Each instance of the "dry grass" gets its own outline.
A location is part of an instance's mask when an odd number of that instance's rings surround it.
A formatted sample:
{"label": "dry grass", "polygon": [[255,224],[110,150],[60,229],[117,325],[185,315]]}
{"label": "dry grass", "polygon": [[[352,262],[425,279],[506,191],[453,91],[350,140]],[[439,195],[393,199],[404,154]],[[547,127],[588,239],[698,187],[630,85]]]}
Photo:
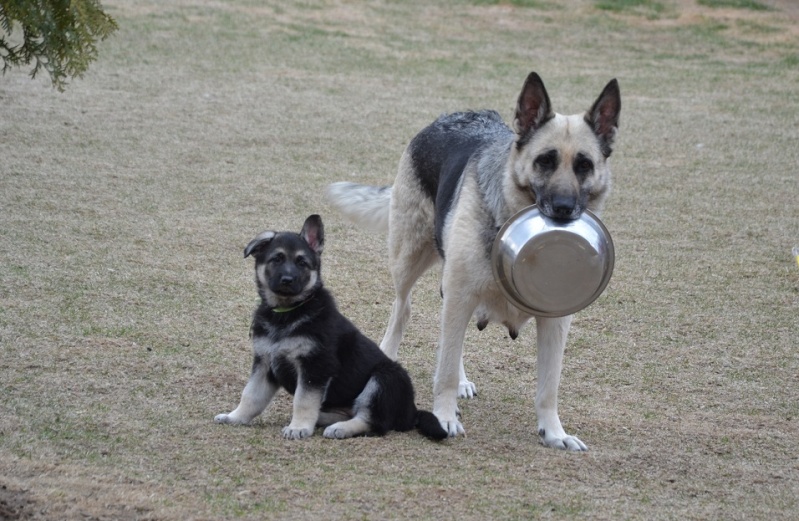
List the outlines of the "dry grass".
{"label": "dry grass", "polygon": [[[107,1],[122,29],[100,47],[101,59],[63,95],[17,71],[0,78],[0,485],[0,519],[566,519],[787,519],[799,512],[799,356],[799,272],[789,253],[799,239],[798,149],[799,13],[790,0],[761,1],[769,10],[706,6],[688,0],[616,2],[616,10],[600,9],[595,2],[352,2],[311,0],[299,2]],[[535,381],[534,334],[530,327],[513,343],[499,327],[467,334],[467,368],[482,394],[462,406],[468,438],[434,444],[413,433],[335,442],[320,438],[286,443],[278,433],[290,416],[290,401],[285,395],[250,429],[213,425],[213,415],[234,407],[249,370],[248,320],[254,301],[250,263],[241,259],[241,247],[262,228],[295,229],[309,213],[323,213],[327,228],[325,279],[347,314],[376,340],[383,332],[392,299],[383,238],[354,229],[331,210],[322,197],[323,186],[338,179],[390,183],[401,149],[414,133],[442,111],[494,107],[507,117],[528,71],[540,72],[560,113],[584,110],[610,77],[619,77],[623,98],[622,134],[614,159],[615,189],[603,218],[617,241],[617,268],[606,294],[574,320],[561,390],[561,418],[592,450],[571,455],[538,446],[532,404]],[[400,357],[416,381],[419,404],[430,406],[439,299],[435,274],[428,275],[417,290],[413,320]]]}

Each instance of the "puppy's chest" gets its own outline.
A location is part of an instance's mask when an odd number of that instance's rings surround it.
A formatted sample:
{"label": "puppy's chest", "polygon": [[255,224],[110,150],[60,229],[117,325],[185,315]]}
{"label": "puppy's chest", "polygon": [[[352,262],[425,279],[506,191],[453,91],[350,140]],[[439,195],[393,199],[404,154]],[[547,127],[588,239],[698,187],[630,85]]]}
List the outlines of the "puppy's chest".
{"label": "puppy's chest", "polygon": [[289,381],[283,382],[283,379],[294,380],[301,371],[302,365],[318,348],[316,342],[305,336],[292,336],[281,338],[274,338],[270,335],[266,335],[252,338],[255,353],[269,360],[269,364],[273,371],[285,387],[294,387]]}

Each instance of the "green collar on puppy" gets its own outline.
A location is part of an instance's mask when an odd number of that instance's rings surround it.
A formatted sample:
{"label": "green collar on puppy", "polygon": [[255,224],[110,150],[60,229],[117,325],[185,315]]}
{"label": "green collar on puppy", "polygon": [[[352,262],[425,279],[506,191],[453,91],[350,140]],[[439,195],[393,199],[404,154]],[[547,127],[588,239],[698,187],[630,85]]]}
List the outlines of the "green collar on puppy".
{"label": "green collar on puppy", "polygon": [[292,307],[276,307],[271,309],[275,313],[284,313],[292,311],[297,309],[302,306],[313,298],[312,296],[311,298],[307,299]]}

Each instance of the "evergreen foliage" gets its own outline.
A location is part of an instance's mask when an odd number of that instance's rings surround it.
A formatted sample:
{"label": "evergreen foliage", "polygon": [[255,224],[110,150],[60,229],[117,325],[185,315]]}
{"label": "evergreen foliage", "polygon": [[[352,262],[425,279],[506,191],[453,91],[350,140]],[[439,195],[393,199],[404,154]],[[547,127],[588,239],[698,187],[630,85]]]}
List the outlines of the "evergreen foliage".
{"label": "evergreen foliage", "polygon": [[99,0],[0,0],[0,55],[3,61],[3,73],[15,66],[34,65],[30,74],[33,79],[42,70],[47,71],[55,88],[63,92],[67,78],[81,77],[91,62],[97,58],[96,41],[105,39],[118,28],[116,22],[102,10]]}

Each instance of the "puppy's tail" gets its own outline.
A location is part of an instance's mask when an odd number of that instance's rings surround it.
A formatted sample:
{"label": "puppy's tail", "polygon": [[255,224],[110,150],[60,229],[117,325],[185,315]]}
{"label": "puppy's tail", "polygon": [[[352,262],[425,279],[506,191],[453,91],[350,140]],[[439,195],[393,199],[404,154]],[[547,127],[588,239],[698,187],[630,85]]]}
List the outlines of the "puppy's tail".
{"label": "puppy's tail", "polygon": [[349,219],[359,225],[374,231],[387,232],[388,228],[390,203],[392,186],[377,187],[349,182],[336,182],[327,187],[327,196],[331,203]]}
{"label": "puppy's tail", "polygon": [[441,425],[437,417],[433,413],[428,411],[418,410],[416,418],[416,427],[423,435],[432,440],[439,441],[448,437],[448,433]]}

